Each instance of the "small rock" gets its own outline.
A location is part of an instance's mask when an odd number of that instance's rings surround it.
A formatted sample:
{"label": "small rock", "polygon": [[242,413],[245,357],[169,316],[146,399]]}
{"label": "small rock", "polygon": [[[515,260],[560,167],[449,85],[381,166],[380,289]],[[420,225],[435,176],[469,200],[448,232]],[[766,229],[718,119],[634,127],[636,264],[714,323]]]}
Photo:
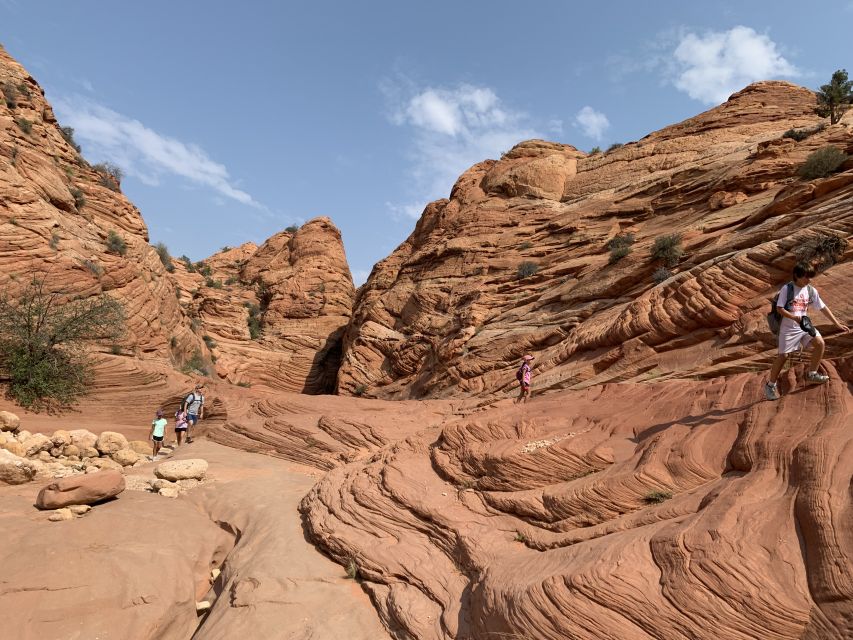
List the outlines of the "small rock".
{"label": "small rock", "polygon": [[177,481],[177,485],[179,486],[182,491],[187,491],[195,488],[201,485],[202,483],[201,481],[193,478],[184,479]]}
{"label": "small rock", "polygon": [[122,449],[128,449],[128,440],[121,434],[116,432],[104,431],[98,436],[95,448],[101,453],[105,455],[110,455]]}
{"label": "small rock", "polygon": [[139,454],[128,448],[114,452],[111,456],[112,460],[123,466],[130,466],[138,462],[140,458]]}
{"label": "small rock", "polygon": [[14,432],[19,429],[20,421],[19,417],[15,414],[7,411],[0,411],[0,431],[5,431]]}
{"label": "small rock", "polygon": [[32,436],[32,433],[26,430],[20,430],[15,434],[19,442],[23,443],[26,440]]}
{"label": "small rock", "polygon": [[91,474],[96,473],[100,471],[100,468],[93,466],[86,466],[85,469],[85,473],[87,474]]}
{"label": "small rock", "polygon": [[69,458],[74,457],[79,457],[80,453],[80,449],[77,445],[70,444],[63,447],[63,454]]}
{"label": "small rock", "polygon": [[158,465],[155,470],[155,475],[160,478],[175,481],[192,478],[201,480],[205,476],[208,466],[207,460],[199,459],[189,459],[166,462]]}
{"label": "small rock", "polygon": [[[27,457],[38,455],[41,451],[46,451],[52,447],[51,439],[44,435],[45,434],[36,433],[27,438],[22,443]],[[20,433],[19,435],[19,442],[20,440]]]}
{"label": "small rock", "polygon": [[158,492],[160,496],[171,498],[177,498],[180,494],[179,488],[166,487],[162,487]]}
{"label": "small rock", "polygon": [[53,459],[49,452],[44,450],[38,452],[36,458],[43,462],[48,463],[53,462]]}
{"label": "small rock", "polygon": [[52,457],[57,458],[63,455],[64,449],[63,447],[59,447],[53,446],[49,451],[49,453]]}
{"label": "small rock", "polygon": [[198,613],[206,611],[210,609],[212,605],[209,601],[201,601],[196,603],[196,609]]}
{"label": "small rock", "polygon": [[120,471],[123,468],[122,465],[109,458],[96,458],[91,460],[90,464],[101,469],[107,469],[116,470]]}
{"label": "small rock", "polygon": [[71,520],[75,517],[70,508],[61,508],[54,511],[48,516],[48,520],[54,522]]}
{"label": "small rock", "polygon": [[54,447],[64,448],[66,446],[71,444],[71,437],[69,432],[64,430],[56,430],[51,437],[52,442]]}
{"label": "small rock", "polygon": [[73,514],[77,516],[81,516],[87,513],[91,510],[91,505],[86,505],[81,504],[77,505],[72,505],[68,508]]}
{"label": "small rock", "polygon": [[211,570],[211,576],[210,581],[213,582],[218,578],[221,573],[221,569],[215,568]]}
{"label": "small rock", "polygon": [[157,478],[151,482],[151,485],[154,490],[158,491],[164,488],[171,488],[178,489],[180,488],[178,483],[163,479]]}
{"label": "small rock", "polygon": [[150,442],[135,440],[128,443],[128,448],[133,451],[139,454],[144,455],[150,455],[152,451],[152,446]]}
{"label": "small rock", "polygon": [[86,447],[81,450],[82,456],[94,459],[99,457],[99,453],[97,449],[93,447]]}
{"label": "small rock", "polygon": [[70,443],[82,449],[93,448],[95,447],[98,437],[91,432],[85,429],[69,430]]}
{"label": "small rock", "polygon": [[34,478],[36,471],[30,463],[30,461],[5,450],[0,450],[0,483],[15,485],[27,483]]}

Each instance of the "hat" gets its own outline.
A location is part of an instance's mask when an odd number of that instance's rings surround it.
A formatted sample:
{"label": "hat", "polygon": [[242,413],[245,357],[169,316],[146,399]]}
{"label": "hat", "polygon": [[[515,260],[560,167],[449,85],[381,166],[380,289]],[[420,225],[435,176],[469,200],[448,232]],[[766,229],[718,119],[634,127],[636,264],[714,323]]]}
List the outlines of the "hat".
{"label": "hat", "polygon": [[156,416],[158,417],[162,417],[163,416],[163,412],[162,409],[158,409],[156,412]]}
{"label": "hat", "polygon": [[522,359],[525,361],[530,361],[534,359],[534,356],[529,354],[525,354]]}

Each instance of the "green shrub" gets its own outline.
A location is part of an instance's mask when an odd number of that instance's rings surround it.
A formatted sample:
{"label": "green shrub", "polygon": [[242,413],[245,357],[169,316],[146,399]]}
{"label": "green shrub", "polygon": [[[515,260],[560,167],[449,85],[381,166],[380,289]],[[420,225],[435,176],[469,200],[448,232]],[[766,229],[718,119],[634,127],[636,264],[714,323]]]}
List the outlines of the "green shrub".
{"label": "green shrub", "polygon": [[525,261],[520,264],[517,270],[517,278],[520,280],[530,277],[534,275],[538,272],[539,268],[537,264],[529,261]]}
{"label": "green shrub", "polygon": [[821,86],[816,93],[817,105],[815,112],[822,117],[829,117],[832,125],[839,122],[844,113],[853,103],[853,81],[849,80],[846,70],[841,69],[834,72],[829,83]]}
{"label": "green shrub", "polygon": [[368,387],[364,384],[358,384],[354,389],[354,395],[359,397],[363,396],[366,392]]}
{"label": "green shrub", "polygon": [[590,150],[589,155],[594,155],[602,153],[602,149],[598,146],[595,146]]}
{"label": "green shrub", "polygon": [[206,364],[200,350],[199,349],[195,349],[191,357],[184,364],[182,368],[182,372],[189,374],[197,371],[204,374],[208,373]]}
{"label": "green shrub", "polygon": [[122,353],[122,347],[118,344],[113,343],[115,344],[110,345],[110,353],[114,355],[121,355]]}
{"label": "green shrub", "polygon": [[217,346],[217,342],[210,336],[205,334],[202,338],[208,348],[211,349],[215,348]]}
{"label": "green shrub", "polygon": [[25,118],[21,117],[16,119],[16,123],[23,133],[30,134],[32,130],[32,122]]}
{"label": "green shrub", "polygon": [[86,200],[82,190],[76,187],[71,187],[70,192],[74,200],[75,206],[78,211],[84,207],[86,203]]}
{"label": "green shrub", "polygon": [[10,155],[10,159],[12,166],[16,166],[17,164],[17,159],[19,151],[18,147],[14,145],[11,149]]}
{"label": "green shrub", "polygon": [[26,96],[27,98],[31,98],[31,92],[27,84],[22,82],[17,85],[18,94]]}
{"label": "green shrub", "polygon": [[177,345],[177,338],[174,336],[173,335],[170,339],[170,347],[174,349]]}
{"label": "green shrub", "polygon": [[118,192],[120,191],[120,184],[124,174],[122,169],[113,163],[108,162],[104,162],[93,165],[92,169],[100,175],[100,184],[111,190]]}
{"label": "green shrub", "polygon": [[203,262],[197,262],[196,265],[196,269],[199,274],[205,277],[210,277],[212,274],[212,268],[207,264]]}
{"label": "green shrub", "polygon": [[71,127],[60,127],[60,132],[62,136],[71,147],[79,154],[81,151],[81,146],[75,142],[74,137],[74,129]]}
{"label": "green shrub", "polygon": [[251,382],[243,381],[242,381],[235,383],[240,387],[247,388],[251,387]]}
{"label": "green shrub", "polygon": [[346,568],[346,578],[354,580],[358,579],[359,574],[359,570],[356,562],[354,558],[350,558],[347,563]]}
{"label": "green shrub", "polygon": [[624,146],[624,144],[619,142],[617,142],[612,144],[608,147],[607,152],[610,152],[618,149]]}
{"label": "green shrub", "polygon": [[235,284],[239,281],[238,280],[237,278],[233,276],[229,276],[225,281],[225,285],[230,286]]}
{"label": "green shrub", "polygon": [[110,230],[106,241],[107,249],[110,252],[121,256],[125,256],[127,249],[126,243],[120,235],[114,230]]}
{"label": "green shrub", "polygon": [[2,86],[2,93],[4,97],[6,105],[9,109],[14,110],[17,106],[17,90],[13,84],[9,82],[5,82]]}
{"label": "green shrub", "polygon": [[226,252],[231,250],[233,248],[228,245],[226,245],[222,247],[220,251],[222,252]]}
{"label": "green shrub", "polygon": [[522,250],[526,250],[532,248],[532,243],[528,241],[525,241],[519,245],[519,249]]}
{"label": "green shrub", "polygon": [[824,122],[814,127],[799,129],[790,129],[784,132],[782,136],[783,139],[792,139],[796,141],[801,141],[824,130],[826,126]]}
{"label": "green shrub", "polygon": [[161,262],[167,271],[171,273],[174,272],[174,265],[167,246],[162,242],[158,242],[154,247]]}
{"label": "green shrub", "polygon": [[184,264],[187,272],[192,273],[196,273],[196,268],[192,261],[185,255],[181,255],[180,259]]}
{"label": "green shrub", "polygon": [[614,264],[632,252],[631,246],[635,241],[635,236],[631,233],[625,234],[620,234],[610,239],[605,246],[610,252],[609,264]]}
{"label": "green shrub", "polygon": [[16,218],[15,217],[11,217],[9,220],[9,223],[14,226],[18,226],[18,222]]}
{"label": "green shrub", "polygon": [[683,254],[683,250],[681,246],[681,237],[679,233],[657,237],[651,250],[651,255],[653,259],[662,261],[668,267],[676,266]]}
{"label": "green shrub", "polygon": [[653,281],[657,284],[660,284],[665,281],[672,277],[673,273],[664,267],[658,267],[655,271],[652,276]]}
{"label": "green shrub", "polygon": [[294,234],[299,231],[299,227],[295,225],[292,225],[285,228],[285,231],[289,233]]}
{"label": "green shrub", "polygon": [[60,239],[59,235],[55,232],[52,232],[51,237],[49,244],[50,248],[54,250],[58,250],[58,244]]}
{"label": "green shrub", "polygon": [[514,541],[524,543],[526,543],[528,539],[526,535],[523,532],[517,531],[515,537],[514,536]]}
{"label": "green shrub", "polygon": [[106,295],[85,299],[69,299],[61,292],[48,291],[44,278],[34,278],[23,292],[10,296],[5,292],[0,295],[0,369],[9,382],[8,395],[21,405],[36,411],[69,405],[87,390],[90,378],[90,363],[85,344],[93,340],[106,340],[113,342],[124,334],[124,311],[119,303]]}
{"label": "green shrub", "polygon": [[650,504],[659,504],[668,500],[672,498],[673,494],[667,491],[654,491],[649,493],[644,497],[644,501]]}
{"label": "green shrub", "polygon": [[245,307],[247,308],[248,314],[247,322],[251,339],[254,340],[260,337],[262,330],[262,314],[259,306],[251,303],[245,303]]}
{"label": "green shrub", "polygon": [[609,264],[614,264],[631,253],[633,249],[629,246],[625,246],[622,245],[611,248],[610,253],[609,260]]}
{"label": "green shrub", "polygon": [[799,174],[802,178],[807,179],[823,178],[829,175],[838,169],[846,160],[848,156],[838,148],[830,145],[817,150],[810,154],[799,170]]}
{"label": "green shrub", "polygon": [[820,233],[815,237],[808,240],[794,252],[799,262],[811,267],[820,272],[836,264],[846,249],[848,241],[840,235],[833,233]]}
{"label": "green shrub", "polygon": [[96,262],[92,260],[86,259],[80,263],[85,267],[94,275],[99,278],[103,275],[103,268]]}

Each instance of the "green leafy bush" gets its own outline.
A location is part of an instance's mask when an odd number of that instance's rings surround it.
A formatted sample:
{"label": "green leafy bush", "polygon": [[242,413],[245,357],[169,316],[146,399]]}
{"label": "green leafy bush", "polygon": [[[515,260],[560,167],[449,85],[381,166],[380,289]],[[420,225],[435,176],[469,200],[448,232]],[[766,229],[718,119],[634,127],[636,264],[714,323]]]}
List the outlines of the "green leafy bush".
{"label": "green leafy bush", "polygon": [[671,234],[669,235],[661,236],[656,239],[651,250],[651,255],[653,259],[662,261],[668,268],[676,265],[682,257],[683,253],[680,234]]}
{"label": "green leafy bush", "polygon": [[826,177],[837,170],[847,159],[848,155],[835,146],[829,145],[815,151],[809,155],[799,170],[799,175],[805,179],[813,179]]}
{"label": "green leafy bush", "polygon": [[122,169],[113,163],[108,162],[104,162],[93,165],[92,169],[98,173],[100,177],[100,184],[116,192],[120,191],[120,184],[124,174]]}
{"label": "green leafy bush", "polygon": [[16,119],[16,123],[23,133],[30,134],[32,130],[32,122],[25,118],[21,117]]}
{"label": "green leafy bush", "polygon": [[649,493],[644,497],[644,501],[650,504],[659,504],[668,500],[672,498],[673,494],[667,491],[654,491]]}
{"label": "green leafy bush", "polygon": [[154,247],[162,264],[168,272],[172,273],[175,269],[172,259],[167,246],[162,242],[158,242]]}
{"label": "green leafy bush", "polygon": [[525,261],[520,264],[517,270],[517,278],[520,280],[530,277],[534,275],[538,272],[539,268],[537,264],[529,261]]}
{"label": "green leafy bush", "polygon": [[121,256],[125,256],[127,249],[126,243],[120,235],[115,230],[110,230],[106,241],[107,249],[110,252]]}
{"label": "green leafy bush", "polygon": [[62,136],[71,147],[75,149],[78,154],[81,152],[81,148],[79,144],[77,144],[74,138],[74,129],[71,127],[60,127],[60,132]]}
{"label": "green leafy bush", "polygon": [[99,278],[103,275],[103,269],[98,263],[90,259],[86,259],[82,260],[81,264],[85,267],[94,275]]}
{"label": "green leafy bush", "polygon": [[64,293],[49,290],[44,278],[34,278],[23,292],[11,296],[6,293],[0,294],[0,369],[9,380],[8,395],[22,406],[38,411],[68,405],[86,391],[90,378],[90,362],[84,345],[91,340],[105,340],[115,343],[124,333],[124,312],[120,303],[105,295],[93,298],[68,300]]}
{"label": "green leafy bush", "polygon": [[846,249],[848,242],[843,236],[833,233],[820,233],[815,237],[811,238],[794,252],[799,262],[811,267],[820,272],[836,264]]}
{"label": "green leafy bush", "polygon": [[520,244],[519,247],[520,250],[526,250],[532,248],[533,244],[529,241],[525,241]]}
{"label": "green leafy bush", "polygon": [[78,211],[84,207],[86,203],[86,199],[82,190],[76,187],[71,187],[70,192],[74,200],[75,206],[78,210]]}
{"label": "green leafy bush", "polygon": [[658,267],[655,271],[652,276],[653,281],[657,284],[660,284],[665,281],[672,277],[673,273],[664,267]]}
{"label": "green leafy bush", "polygon": [[361,397],[365,394],[367,390],[367,386],[364,384],[360,384],[355,387],[353,392],[355,396]]}
{"label": "green leafy bush", "polygon": [[829,117],[832,125],[839,122],[844,113],[853,103],[853,81],[849,80],[846,70],[841,69],[834,72],[829,83],[821,86],[816,93],[817,105],[815,112],[822,117]]}
{"label": "green leafy bush", "polygon": [[602,149],[598,146],[595,146],[590,150],[589,155],[594,155],[602,153]]}
{"label": "green leafy bush", "polygon": [[618,149],[624,146],[624,144],[619,142],[617,142],[612,144],[608,147],[607,152],[610,152]]}
{"label": "green leafy bush", "polygon": [[294,234],[299,230],[299,227],[295,225],[292,225],[285,228],[285,231],[289,233]]}
{"label": "green leafy bush", "polygon": [[208,374],[207,366],[200,350],[196,349],[188,360],[184,364],[181,371],[188,374],[195,372],[199,372],[206,375]]}
{"label": "green leafy bush", "polygon": [[248,313],[247,322],[251,339],[254,340],[260,337],[262,330],[262,313],[259,306],[251,303],[245,303]]}
{"label": "green leafy bush", "polygon": [[17,106],[17,89],[11,82],[4,82],[1,88],[7,108],[14,110]]}
{"label": "green leafy bush", "polygon": [[630,254],[632,250],[631,246],[635,241],[635,237],[631,232],[624,234],[620,234],[609,240],[605,246],[610,252],[609,263],[613,264]]}

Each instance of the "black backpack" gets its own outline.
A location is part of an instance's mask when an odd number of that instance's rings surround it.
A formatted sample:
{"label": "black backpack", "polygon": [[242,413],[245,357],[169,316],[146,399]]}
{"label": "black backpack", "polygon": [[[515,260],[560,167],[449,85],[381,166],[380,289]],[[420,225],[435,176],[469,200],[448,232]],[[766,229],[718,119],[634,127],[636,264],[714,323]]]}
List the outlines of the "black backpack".
{"label": "black backpack", "polygon": [[[771,300],[771,309],[767,316],[767,321],[771,331],[774,335],[778,335],[783,316],[778,312],[777,307],[779,293]],[[784,307],[785,310],[790,311],[793,301],[794,293],[794,284],[792,281],[787,283],[786,300]],[[807,285],[808,297],[810,305],[814,297],[814,291],[811,285]]]}
{"label": "black backpack", "polygon": [[517,370],[516,377],[517,381],[521,382],[523,379],[524,364],[522,364],[520,368]]}

